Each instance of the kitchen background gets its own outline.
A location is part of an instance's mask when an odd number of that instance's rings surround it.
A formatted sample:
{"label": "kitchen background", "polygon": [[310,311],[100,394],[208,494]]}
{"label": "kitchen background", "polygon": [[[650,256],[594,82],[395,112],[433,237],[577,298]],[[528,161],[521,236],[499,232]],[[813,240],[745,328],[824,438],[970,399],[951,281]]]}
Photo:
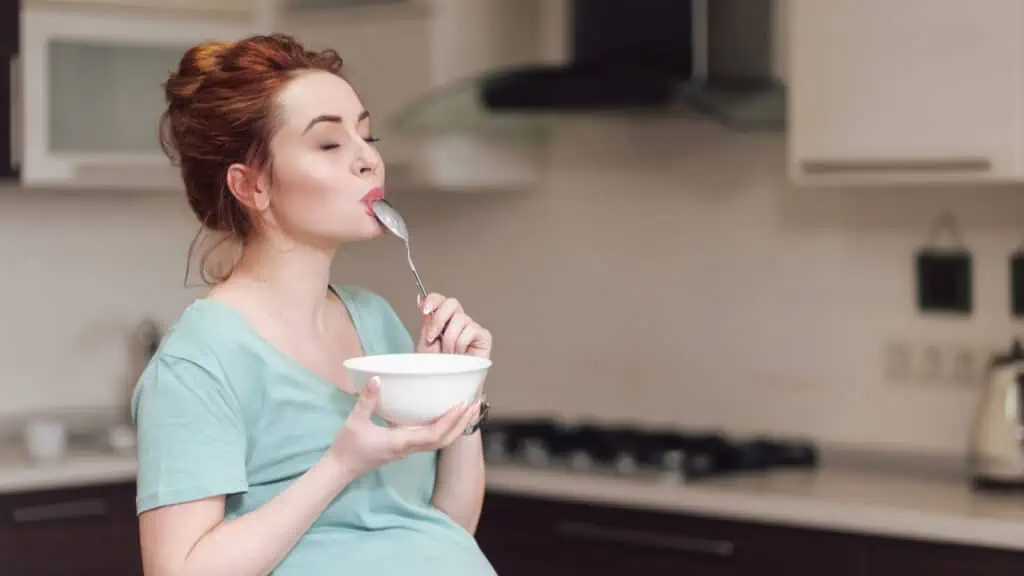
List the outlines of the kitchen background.
{"label": "kitchen background", "polygon": [[[455,296],[496,336],[496,356],[486,389],[497,417],[550,415],[564,418],[810,440],[820,447],[892,454],[899,461],[939,459],[955,469],[964,465],[972,420],[987,383],[990,356],[1008,351],[1021,326],[1010,310],[1009,260],[1024,243],[1024,139],[1020,108],[1024,53],[1024,6],[1016,0],[982,0],[967,8],[954,0],[831,0],[780,0],[754,4],[771,6],[764,74],[790,84],[787,130],[746,129],[701,116],[589,114],[557,119],[537,134],[478,140],[420,140],[390,125],[381,127],[392,201],[409,223],[416,263],[429,289]],[[0,431],[46,413],[124,411],[140,365],[139,324],[151,319],[167,327],[202,290],[194,272],[185,288],[186,253],[198,226],[170,175],[144,163],[109,175],[45,145],[50,100],[83,111],[68,121],[83,147],[95,133],[101,147],[141,141],[152,150],[156,129],[145,99],[117,101],[122,118],[100,112],[115,90],[68,99],[31,66],[47,64],[24,49],[66,37],[84,21],[101,26],[86,41],[109,36],[132,42],[175,34],[162,24],[123,24],[151,10],[182,13],[209,26],[182,36],[187,45],[204,30],[237,30],[221,21],[244,14],[260,28],[294,32],[315,46],[340,48],[374,117],[397,118],[425,93],[504,65],[566,59],[566,1],[454,0],[364,2],[381,6],[329,7],[329,12],[283,13],[275,0],[163,3],[159,0],[26,1],[26,8],[48,8],[52,19],[21,20],[23,94],[16,92],[10,107],[26,112],[11,130],[25,160],[20,177],[0,184],[0,260],[7,274],[0,290]],[[907,501],[924,516],[849,515],[849,509],[806,508],[800,494],[746,496],[747,492],[641,496],[623,485],[563,485],[597,499],[622,492],[656,507],[730,518],[758,509],[779,522],[825,526],[830,518],[846,518],[857,531],[1015,549],[1024,510],[1014,499],[976,500],[964,476],[939,486],[899,468],[870,477],[798,479],[807,490],[885,510]],[[416,325],[415,290],[400,243],[386,238],[345,249],[335,266],[334,280],[364,285],[386,296],[411,328]],[[965,315],[925,313],[916,307],[915,253],[924,247],[965,247],[973,258],[973,311]],[[24,476],[0,451],[0,485],[68,485],[49,463]],[[496,473],[496,491],[558,492],[565,481]],[[741,54],[766,31],[747,21],[725,44]],[[489,120],[470,110],[428,121],[442,131]],[[908,573],[925,573],[927,558],[947,558],[929,548],[900,554]],[[964,154],[985,156],[990,170],[946,170]],[[997,562],[988,556],[968,560],[960,573],[982,573]],[[695,7],[741,11],[745,1],[709,0]],[[149,90],[142,79],[113,78],[108,86]],[[116,475],[104,460],[74,474]],[[958,524],[960,516],[985,516],[978,524]],[[822,158],[839,170],[812,170]],[[856,569],[880,574],[867,559]],[[947,217],[955,230],[935,228]]]}
{"label": "kitchen background", "polygon": [[[554,132],[542,151],[544,166],[528,188],[480,194],[441,193],[416,184],[393,183],[390,190],[410,225],[419,266],[431,288],[457,296],[498,335],[497,365],[487,387],[497,412],[556,411],[560,414],[719,427],[743,433],[762,431],[806,435],[828,443],[962,455],[988,354],[1008,348],[1019,324],[1009,314],[1009,258],[1024,240],[1024,197],[1017,186],[934,183],[910,187],[804,188],[787,181],[786,137],[781,133],[740,132],[702,121],[655,118],[581,120]],[[169,324],[200,290],[183,290],[186,250],[198,227],[181,194],[143,189],[113,192],[22,190],[11,187],[0,194],[0,247],[7,272],[2,299],[0,412],[13,415],[52,408],[118,406],[134,378],[132,330],[148,316]],[[915,308],[914,253],[928,242],[933,223],[945,210],[952,214],[974,259],[975,311],[967,316],[924,315]],[[335,279],[363,283],[387,296],[411,324],[414,294],[398,243],[385,239],[343,252]],[[972,354],[977,377],[966,383],[903,378],[890,372],[893,351],[903,345],[917,361],[937,346],[948,365],[962,349]]]}

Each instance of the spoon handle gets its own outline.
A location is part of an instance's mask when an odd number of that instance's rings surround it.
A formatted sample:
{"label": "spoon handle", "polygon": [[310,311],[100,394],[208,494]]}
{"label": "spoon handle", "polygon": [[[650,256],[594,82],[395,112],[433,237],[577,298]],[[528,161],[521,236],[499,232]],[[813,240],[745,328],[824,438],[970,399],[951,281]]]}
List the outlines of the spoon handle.
{"label": "spoon handle", "polygon": [[408,242],[405,243],[407,251],[407,258],[409,266],[414,275],[416,283],[421,294],[422,298],[426,299],[427,295],[427,292],[413,262],[411,254],[411,248]]}

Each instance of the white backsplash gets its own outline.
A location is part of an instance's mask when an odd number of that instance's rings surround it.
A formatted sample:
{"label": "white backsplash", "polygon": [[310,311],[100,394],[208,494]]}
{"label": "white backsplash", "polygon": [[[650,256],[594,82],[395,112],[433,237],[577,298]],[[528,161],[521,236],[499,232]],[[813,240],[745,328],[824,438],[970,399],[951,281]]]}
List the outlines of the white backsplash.
{"label": "white backsplash", "polygon": [[[783,139],[778,136],[736,136],[719,129],[653,121],[649,126],[580,125],[552,143],[550,173],[543,188],[521,194],[455,196],[396,190],[393,199],[409,221],[417,264],[429,289],[454,294],[496,334],[496,360],[488,390],[498,413],[554,412],[565,415],[671,423],[689,427],[719,426],[732,431],[807,434],[827,441],[952,453],[961,452],[977,389],[933,389],[884,383],[881,351],[888,338],[1006,345],[1015,327],[1008,316],[1007,257],[1024,240],[1024,189],[791,190],[783,181]],[[8,277],[0,289],[0,415],[65,406],[108,406],[123,402],[130,375],[127,338],[134,325],[148,315],[170,322],[199,291],[182,289],[185,253],[197,227],[182,199],[158,196],[41,194],[6,190],[0,193],[0,257]],[[966,319],[924,319],[915,312],[911,259],[936,214],[944,208],[955,214],[975,259],[976,314]],[[411,326],[415,321],[415,288],[397,241],[386,239],[349,249],[337,262],[336,279],[364,284],[386,295]]]}

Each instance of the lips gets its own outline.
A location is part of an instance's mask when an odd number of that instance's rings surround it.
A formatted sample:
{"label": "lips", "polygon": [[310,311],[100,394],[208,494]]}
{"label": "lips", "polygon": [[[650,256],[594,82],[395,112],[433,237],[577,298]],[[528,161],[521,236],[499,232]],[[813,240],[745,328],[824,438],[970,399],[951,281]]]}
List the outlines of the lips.
{"label": "lips", "polygon": [[380,187],[373,188],[365,194],[361,201],[369,207],[370,207],[374,201],[383,199],[385,195],[384,189]]}

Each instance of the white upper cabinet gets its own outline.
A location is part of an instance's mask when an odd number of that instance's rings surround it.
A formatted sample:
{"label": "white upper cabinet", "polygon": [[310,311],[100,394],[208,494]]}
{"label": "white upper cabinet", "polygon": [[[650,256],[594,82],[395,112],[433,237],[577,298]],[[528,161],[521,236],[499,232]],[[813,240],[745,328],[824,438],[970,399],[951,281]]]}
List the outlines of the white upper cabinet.
{"label": "white upper cabinet", "polygon": [[126,11],[162,11],[183,13],[190,12],[197,14],[247,14],[252,11],[255,0],[22,0],[22,5],[31,8],[39,7],[46,8],[78,10],[84,9],[95,10]]}
{"label": "white upper cabinet", "polygon": [[247,20],[234,21],[217,18],[159,16],[133,12],[80,11],[63,8],[28,7],[22,10],[19,64],[12,107],[22,183],[29,186],[135,188],[178,186],[179,177],[160,148],[158,137],[158,120],[165,107],[162,84],[190,46],[206,40],[233,40],[252,32]]}
{"label": "white upper cabinet", "polygon": [[30,187],[76,188],[175,189],[181,186],[177,169],[171,165],[159,144],[158,123],[165,106],[162,84],[190,46],[209,40],[233,41],[254,33],[291,32],[313,48],[334,48],[345,58],[345,72],[373,114],[375,131],[382,139],[380,146],[390,167],[399,170],[416,148],[388,135],[389,117],[426,89],[430,78],[430,10],[418,2],[390,0],[26,0],[21,11],[19,53],[12,63],[11,118],[12,163],[23,185]]}
{"label": "white upper cabinet", "polygon": [[1024,2],[1014,0],[789,0],[789,176],[802,184],[875,184],[1020,181],[1022,177],[1022,111],[1024,107],[1022,49]]}

